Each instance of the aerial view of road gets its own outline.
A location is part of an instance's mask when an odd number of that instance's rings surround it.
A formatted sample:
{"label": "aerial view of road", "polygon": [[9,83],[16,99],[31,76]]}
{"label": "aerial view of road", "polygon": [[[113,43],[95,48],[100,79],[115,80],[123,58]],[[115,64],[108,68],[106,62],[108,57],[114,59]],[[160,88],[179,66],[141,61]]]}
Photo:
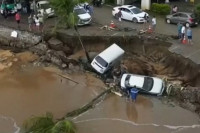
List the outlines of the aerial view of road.
{"label": "aerial view of road", "polygon": [[[33,0],[23,1],[1,0],[0,32],[0,127],[0,133],[109,133],[113,132],[118,133],[130,133],[134,132],[139,133],[199,133],[200,129],[200,58],[200,28],[199,24],[191,28],[192,36],[192,43],[189,45],[189,26],[184,29],[184,25],[193,23],[197,19],[189,18],[189,21],[181,23],[181,35],[178,39],[178,24],[172,24],[166,21],[166,15],[161,15],[150,10],[141,10],[140,2],[134,1],[129,5],[123,4],[117,5],[118,0],[114,3],[110,4],[108,1],[94,0],[90,3],[81,3],[81,0],[74,1],[68,0]],[[189,1],[181,0],[179,1],[172,1],[166,4],[159,2],[159,6],[163,4],[171,9],[177,6],[178,10],[177,13],[182,13],[190,14],[198,3],[193,5]],[[35,10],[31,15],[28,10]]]}

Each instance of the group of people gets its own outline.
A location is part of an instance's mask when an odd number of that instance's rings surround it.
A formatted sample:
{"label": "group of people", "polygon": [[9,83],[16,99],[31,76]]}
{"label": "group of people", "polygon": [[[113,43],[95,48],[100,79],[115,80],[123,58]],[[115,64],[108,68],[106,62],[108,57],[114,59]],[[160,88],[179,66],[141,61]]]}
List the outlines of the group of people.
{"label": "group of people", "polygon": [[29,31],[33,31],[31,30],[35,29],[38,31],[39,31],[43,29],[42,26],[43,28],[44,19],[44,15],[40,14],[42,13],[40,12],[39,11],[37,15],[33,14],[35,15],[30,14],[30,16],[28,18]]}
{"label": "group of people", "polygon": [[183,44],[185,40],[186,41],[185,39],[187,38],[187,40],[188,44],[192,44],[192,31],[190,27],[187,27],[179,22],[178,25],[178,37]]}

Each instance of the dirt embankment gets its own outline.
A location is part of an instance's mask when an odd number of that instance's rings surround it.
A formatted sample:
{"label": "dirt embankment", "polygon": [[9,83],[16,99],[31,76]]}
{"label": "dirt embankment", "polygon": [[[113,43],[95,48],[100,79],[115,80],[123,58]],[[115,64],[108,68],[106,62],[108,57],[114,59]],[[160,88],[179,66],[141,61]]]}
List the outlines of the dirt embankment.
{"label": "dirt embankment", "polygon": [[[200,66],[195,64],[190,60],[185,58],[180,55],[174,54],[168,51],[169,45],[168,43],[156,41],[154,42],[152,41],[148,42],[140,41],[136,41],[133,43],[123,45],[119,43],[120,46],[126,51],[125,55],[121,61],[128,67],[128,72],[136,74],[155,76],[165,79],[174,86],[170,94],[169,98],[175,99],[179,101],[181,106],[190,110],[196,112],[200,114]],[[108,46],[106,42],[100,43],[86,44],[88,51],[100,52]]]}

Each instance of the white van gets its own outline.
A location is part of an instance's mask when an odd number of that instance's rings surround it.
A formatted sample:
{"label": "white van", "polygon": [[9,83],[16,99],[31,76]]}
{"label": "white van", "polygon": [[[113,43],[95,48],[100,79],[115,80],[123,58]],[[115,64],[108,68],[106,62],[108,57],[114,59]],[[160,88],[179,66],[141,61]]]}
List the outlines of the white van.
{"label": "white van", "polygon": [[124,50],[120,48],[117,44],[112,44],[111,46],[106,49],[94,58],[91,64],[94,69],[98,72],[102,74],[106,72],[108,70],[114,66],[114,65],[120,58],[124,53]]}

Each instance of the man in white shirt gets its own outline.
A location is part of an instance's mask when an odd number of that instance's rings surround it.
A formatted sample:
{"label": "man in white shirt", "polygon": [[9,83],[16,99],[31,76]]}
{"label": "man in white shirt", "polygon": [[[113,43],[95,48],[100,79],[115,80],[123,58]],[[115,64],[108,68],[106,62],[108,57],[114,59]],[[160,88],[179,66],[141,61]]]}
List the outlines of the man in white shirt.
{"label": "man in white shirt", "polygon": [[156,24],[156,20],[155,16],[153,16],[152,21],[152,28],[153,32],[155,32]]}

